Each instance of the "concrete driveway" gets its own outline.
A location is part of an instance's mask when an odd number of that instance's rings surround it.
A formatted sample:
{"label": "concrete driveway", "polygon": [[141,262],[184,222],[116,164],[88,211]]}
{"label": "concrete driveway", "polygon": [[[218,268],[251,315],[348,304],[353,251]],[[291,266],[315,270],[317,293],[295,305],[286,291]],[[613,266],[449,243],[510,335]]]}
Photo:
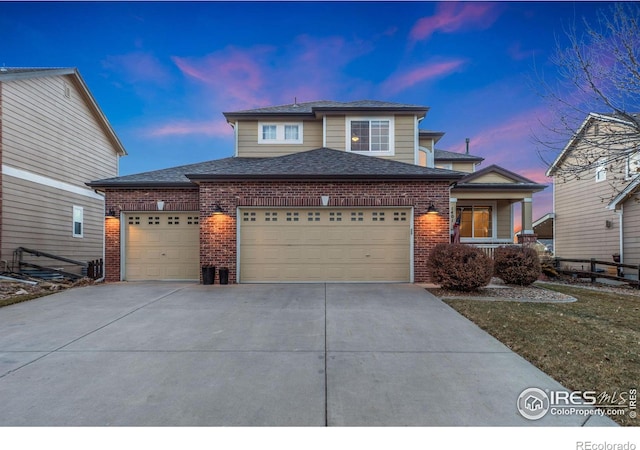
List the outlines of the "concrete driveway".
{"label": "concrete driveway", "polygon": [[234,426],[343,426],[556,425],[613,425],[608,418],[548,415],[537,421],[524,420],[515,408],[518,397],[525,388],[558,389],[562,387],[419,286],[406,284],[326,284],[209,286],[181,283],[119,283],[80,288],[0,309],[0,425],[131,426]]}

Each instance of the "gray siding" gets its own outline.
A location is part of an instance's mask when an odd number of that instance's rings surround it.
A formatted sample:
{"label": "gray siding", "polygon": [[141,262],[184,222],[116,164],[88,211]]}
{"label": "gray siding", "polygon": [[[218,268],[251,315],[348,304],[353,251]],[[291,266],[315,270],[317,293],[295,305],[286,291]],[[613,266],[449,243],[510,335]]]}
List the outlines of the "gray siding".
{"label": "gray siding", "polygon": [[[612,260],[611,255],[619,251],[619,222],[617,213],[606,208],[608,202],[612,192],[611,186],[606,182],[595,183],[595,172],[578,180],[574,180],[565,183],[557,182],[554,187],[556,217],[555,222],[555,241],[554,245],[556,255],[563,258],[576,258],[580,259],[593,258],[605,260]],[[606,227],[607,220],[611,222],[611,228]]]}
{"label": "gray siding", "polygon": [[[4,175],[3,180],[3,212],[2,259],[11,263],[14,249],[21,246],[73,259],[86,261],[103,257],[103,242],[104,210],[103,201],[47,187],[24,180],[14,178]],[[83,238],[73,237],[73,206],[83,207],[84,219]],[[53,264],[53,267],[68,267],[65,263],[49,261],[39,258],[30,257],[26,259],[40,265]]]}
{"label": "gray siding", "polygon": [[[117,158],[114,149],[93,113],[70,77],[59,76],[3,82],[2,96],[3,118],[3,164],[59,180],[83,186],[88,181],[117,175]],[[70,96],[66,98],[64,88],[66,84],[69,88]]]}
{"label": "gray siding", "polygon": [[624,240],[624,262],[628,264],[640,264],[640,202],[638,202],[634,195],[631,199],[624,203],[623,210]]}

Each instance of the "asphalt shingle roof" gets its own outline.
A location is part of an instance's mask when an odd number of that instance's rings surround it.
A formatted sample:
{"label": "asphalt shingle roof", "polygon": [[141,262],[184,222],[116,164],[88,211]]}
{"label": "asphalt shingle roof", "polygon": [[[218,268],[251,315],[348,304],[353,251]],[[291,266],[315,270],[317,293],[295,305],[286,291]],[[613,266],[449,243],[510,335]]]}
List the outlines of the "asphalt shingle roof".
{"label": "asphalt shingle roof", "polygon": [[237,111],[223,113],[226,117],[233,116],[262,115],[276,115],[278,114],[295,115],[302,114],[313,115],[316,111],[331,110],[374,110],[378,109],[388,111],[408,110],[413,111],[427,111],[429,108],[425,106],[370,100],[362,100],[358,101],[347,102],[327,101],[318,101],[298,103]]}
{"label": "asphalt shingle roof", "polygon": [[434,154],[434,159],[440,161],[483,161],[484,158],[468,154],[447,151],[443,150],[435,149]]}
{"label": "asphalt shingle roof", "polygon": [[193,186],[192,182],[202,180],[263,179],[267,180],[282,179],[388,179],[455,180],[464,177],[464,173],[442,169],[428,168],[400,162],[325,148],[317,149],[278,157],[258,158],[233,157],[149,172],[95,181],[87,184],[92,187],[173,186]]}

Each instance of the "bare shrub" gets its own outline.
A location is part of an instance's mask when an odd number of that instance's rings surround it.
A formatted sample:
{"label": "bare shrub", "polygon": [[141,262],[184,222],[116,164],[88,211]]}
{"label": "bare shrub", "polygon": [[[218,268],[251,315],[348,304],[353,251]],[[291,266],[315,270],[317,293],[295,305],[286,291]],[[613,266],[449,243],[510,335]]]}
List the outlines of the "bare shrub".
{"label": "bare shrub", "polygon": [[434,248],[428,261],[428,267],[433,281],[445,289],[464,291],[474,291],[489,284],[493,273],[493,260],[481,250],[472,246],[461,244],[438,244]]}
{"label": "bare shrub", "polygon": [[500,278],[507,284],[526,286],[531,284],[538,279],[541,273],[541,266],[537,252],[533,248],[519,245],[506,246],[495,249],[494,258],[494,266],[495,276]]}

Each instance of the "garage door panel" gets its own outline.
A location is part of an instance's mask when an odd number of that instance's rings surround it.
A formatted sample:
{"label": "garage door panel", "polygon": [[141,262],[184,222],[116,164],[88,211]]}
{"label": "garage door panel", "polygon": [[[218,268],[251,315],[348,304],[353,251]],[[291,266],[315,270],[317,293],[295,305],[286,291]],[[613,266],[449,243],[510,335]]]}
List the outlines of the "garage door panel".
{"label": "garage door panel", "polygon": [[[327,210],[281,209],[276,211],[252,210],[243,211],[240,215],[240,281],[246,282],[257,281],[410,281],[410,248],[411,244],[410,225],[411,209],[364,209]],[[274,212],[279,221],[273,221]],[[242,220],[251,217],[256,220]],[[290,218],[289,222],[281,218]]]}
{"label": "garage door panel", "polygon": [[199,213],[195,212],[181,213],[170,212],[166,213],[129,213],[125,218],[125,280],[131,280],[195,280],[199,279]]}

